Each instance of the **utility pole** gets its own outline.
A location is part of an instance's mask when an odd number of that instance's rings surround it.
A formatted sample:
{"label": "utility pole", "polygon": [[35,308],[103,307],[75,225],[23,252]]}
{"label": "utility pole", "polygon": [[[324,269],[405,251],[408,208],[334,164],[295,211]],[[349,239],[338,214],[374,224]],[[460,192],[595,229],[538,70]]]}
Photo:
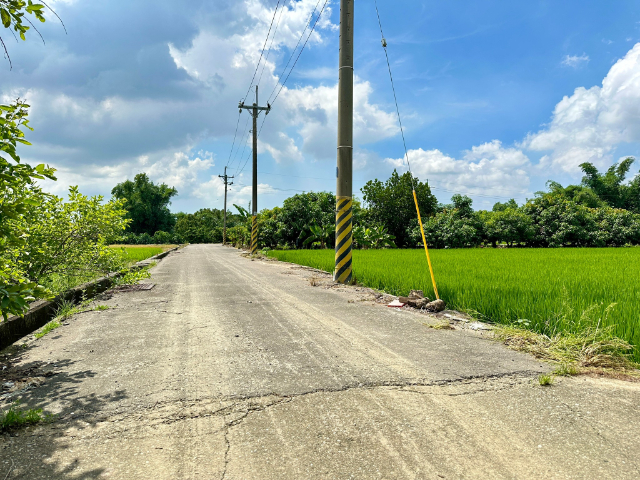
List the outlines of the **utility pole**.
{"label": "utility pole", "polygon": [[229,183],[228,180],[234,178],[234,176],[228,177],[227,172],[227,165],[225,167],[224,175],[219,175],[219,177],[224,179],[225,188],[224,201],[224,212],[223,235],[223,245],[226,245],[226,230],[227,210],[227,191],[228,185],[233,185],[233,182]]}
{"label": "utility pole", "polygon": [[258,87],[256,84],[256,102],[251,106],[245,106],[242,101],[239,105],[240,110],[244,109],[249,110],[253,118],[253,177],[252,200],[252,221],[251,244],[251,254],[254,255],[257,253],[257,201],[258,192],[257,173],[257,138],[258,134],[257,127],[257,120],[261,111],[265,111],[267,116],[270,111],[271,107],[267,102],[267,107],[260,107],[258,103]]}
{"label": "utility pole", "polygon": [[340,21],[339,83],[337,170],[336,217],[336,236],[334,281],[349,285],[352,281],[352,171],[353,149],[353,91],[354,65],[353,61],[354,13],[354,0],[341,0]]}

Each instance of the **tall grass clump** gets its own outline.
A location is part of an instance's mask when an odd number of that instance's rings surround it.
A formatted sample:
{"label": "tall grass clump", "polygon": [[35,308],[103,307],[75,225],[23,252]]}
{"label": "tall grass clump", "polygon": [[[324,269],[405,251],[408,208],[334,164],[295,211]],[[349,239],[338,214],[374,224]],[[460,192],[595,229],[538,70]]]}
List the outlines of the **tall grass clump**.
{"label": "tall grass clump", "polygon": [[[489,321],[524,328],[552,337],[560,332],[573,333],[595,332],[621,338],[635,347],[631,357],[640,362],[640,289],[637,284],[640,277],[640,248],[580,249],[563,248],[559,249],[488,249],[432,250],[431,255],[440,296],[447,302],[449,308],[476,314]],[[411,289],[422,289],[429,298],[434,296],[424,250],[356,250],[353,255],[354,275],[359,283],[397,295],[407,295]],[[329,250],[294,250],[288,251],[270,251],[269,255],[284,261],[305,265],[329,272],[334,270],[334,252]]]}

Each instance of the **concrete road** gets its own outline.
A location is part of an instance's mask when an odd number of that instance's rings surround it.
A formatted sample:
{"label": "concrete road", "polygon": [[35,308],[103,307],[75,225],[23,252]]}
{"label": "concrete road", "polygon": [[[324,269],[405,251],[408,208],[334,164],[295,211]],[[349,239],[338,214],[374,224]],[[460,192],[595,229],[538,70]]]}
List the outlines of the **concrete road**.
{"label": "concrete road", "polygon": [[332,286],[330,281],[305,269],[275,262],[252,261],[230,247],[193,245],[170,255],[153,269],[153,290],[117,294],[97,302],[111,308],[77,314],[64,326],[41,339],[31,341],[12,368],[31,373],[31,385],[19,385],[24,406],[37,407],[58,415],[57,421],[0,437],[0,478],[13,479],[417,479],[552,479],[640,479],[640,390],[638,384],[581,377],[560,380],[553,387],[540,387],[535,378],[550,367],[470,331],[447,331],[428,328],[428,316],[384,307],[367,290]]}

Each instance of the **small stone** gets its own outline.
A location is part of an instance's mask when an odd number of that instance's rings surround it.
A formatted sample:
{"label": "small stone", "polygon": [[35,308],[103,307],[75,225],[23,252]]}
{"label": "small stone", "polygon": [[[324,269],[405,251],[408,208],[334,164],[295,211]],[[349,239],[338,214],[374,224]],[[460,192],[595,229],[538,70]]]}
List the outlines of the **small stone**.
{"label": "small stone", "polygon": [[428,303],[425,307],[427,311],[435,313],[444,311],[446,307],[445,301],[441,300],[436,300],[436,301]]}
{"label": "small stone", "polygon": [[426,307],[429,303],[429,299],[423,298],[417,298],[413,297],[415,298],[410,298],[408,302],[407,303],[408,305],[414,308],[421,309]]}

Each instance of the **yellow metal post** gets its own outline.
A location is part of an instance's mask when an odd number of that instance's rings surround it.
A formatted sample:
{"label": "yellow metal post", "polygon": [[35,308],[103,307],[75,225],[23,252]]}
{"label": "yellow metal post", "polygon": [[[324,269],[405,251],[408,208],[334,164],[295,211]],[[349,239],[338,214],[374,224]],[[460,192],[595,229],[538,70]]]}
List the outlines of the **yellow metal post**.
{"label": "yellow metal post", "polygon": [[433,286],[435,294],[437,299],[440,299],[437,288],[434,274],[426,240],[423,225],[421,218],[417,197],[415,190],[413,190],[413,195],[417,212],[418,218],[424,246],[429,267]]}

